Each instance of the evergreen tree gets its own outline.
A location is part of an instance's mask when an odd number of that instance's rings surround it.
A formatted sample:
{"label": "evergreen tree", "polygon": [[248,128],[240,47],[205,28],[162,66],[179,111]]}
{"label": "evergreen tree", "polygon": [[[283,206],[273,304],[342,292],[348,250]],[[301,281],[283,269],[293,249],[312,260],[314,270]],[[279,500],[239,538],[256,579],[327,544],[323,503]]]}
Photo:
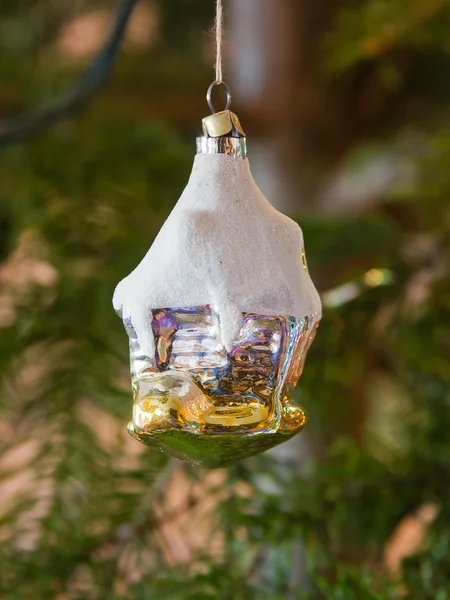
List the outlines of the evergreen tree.
{"label": "evergreen tree", "polygon": [[[329,178],[355,185],[364,177],[373,182],[365,208],[353,216],[297,215],[305,234],[310,269],[323,294],[325,313],[298,387],[298,398],[310,416],[304,439],[315,459],[297,458],[291,466],[267,454],[226,470],[209,473],[185,466],[140,446],[125,433],[131,409],[126,337],[110,303],[115,284],[139,262],[184,187],[192,160],[192,138],[202,113],[202,93],[211,75],[201,53],[214,9],[212,2],[159,2],[161,38],[147,54],[125,47],[108,88],[95,96],[85,111],[24,143],[7,145],[0,153],[0,598],[7,600],[218,599],[378,599],[445,600],[450,598],[450,335],[449,240],[450,152],[448,88],[450,5],[446,0],[341,2],[327,31],[319,31],[311,61],[333,97],[347,100],[335,109],[349,131],[330,162],[325,139],[315,146],[317,198]],[[49,101],[83,70],[65,57],[55,58],[64,27],[79,14],[101,7],[94,2],[56,3],[21,0],[0,5],[0,115],[7,120]],[[308,582],[298,586],[293,575],[304,563]]]}

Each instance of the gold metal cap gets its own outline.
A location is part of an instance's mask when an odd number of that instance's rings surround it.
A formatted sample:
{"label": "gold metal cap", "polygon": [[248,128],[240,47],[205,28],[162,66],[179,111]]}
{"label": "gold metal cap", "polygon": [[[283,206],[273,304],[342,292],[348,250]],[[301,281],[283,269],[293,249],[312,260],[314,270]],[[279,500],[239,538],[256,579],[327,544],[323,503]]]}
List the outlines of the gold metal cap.
{"label": "gold metal cap", "polygon": [[245,134],[237,116],[227,108],[226,110],[210,115],[202,120],[203,137],[197,138],[197,154],[224,154],[238,158],[247,158],[247,146]]}
{"label": "gold metal cap", "polygon": [[229,110],[225,110],[211,115],[202,119],[202,127],[204,136],[215,138],[226,136],[235,138],[246,137],[238,118],[234,113]]}

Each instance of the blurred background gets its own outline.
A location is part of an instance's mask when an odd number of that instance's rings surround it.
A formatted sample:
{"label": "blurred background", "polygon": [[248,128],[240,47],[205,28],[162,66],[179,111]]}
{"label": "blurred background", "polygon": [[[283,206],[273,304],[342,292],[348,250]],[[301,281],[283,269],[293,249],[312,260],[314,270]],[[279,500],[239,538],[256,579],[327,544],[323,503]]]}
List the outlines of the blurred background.
{"label": "blurred background", "polygon": [[[203,471],[168,459],[131,439],[125,430],[131,411],[127,337],[110,304],[114,287],[141,259],[186,184],[202,119],[208,112],[204,94],[214,75],[214,0],[141,0],[135,5],[118,51],[114,42],[98,60],[116,22],[118,6],[110,0],[20,0],[0,3],[0,597],[9,600],[183,600],[380,599],[445,600],[450,598],[450,290],[448,279],[450,260],[450,1],[439,0],[226,0],[225,78],[233,91],[233,105],[248,135],[251,165],[257,182],[273,204],[302,224],[310,270],[324,302],[324,316],[297,390],[297,398],[310,416],[306,431],[286,445],[227,470]],[[113,63],[114,69],[102,86],[96,86]]]}

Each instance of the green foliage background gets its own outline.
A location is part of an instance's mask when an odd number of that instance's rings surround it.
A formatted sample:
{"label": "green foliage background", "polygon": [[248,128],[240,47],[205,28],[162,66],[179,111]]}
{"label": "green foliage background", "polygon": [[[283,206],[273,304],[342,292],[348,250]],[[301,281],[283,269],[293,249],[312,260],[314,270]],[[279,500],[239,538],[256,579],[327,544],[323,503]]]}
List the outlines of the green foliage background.
{"label": "green foliage background", "polygon": [[[130,452],[122,434],[105,445],[99,432],[113,420],[124,428],[132,406],[128,386],[126,337],[110,305],[113,287],[140,260],[183,188],[192,163],[192,140],[202,104],[189,104],[205,87],[211,75],[201,52],[213,15],[213,2],[160,2],[161,39],[151,55],[122,52],[113,81],[81,114],[29,142],[0,150],[0,307],[7,316],[0,330],[1,398],[0,485],[17,490],[10,501],[0,502],[0,597],[10,600],[168,599],[378,599],[445,600],[450,598],[450,336],[449,241],[450,149],[448,102],[450,4],[444,0],[340,2],[329,30],[318,35],[316,67],[333,89],[351,90],[367,76],[383,90],[384,104],[346,144],[339,162],[357,173],[370,149],[398,155],[400,133],[413,131],[407,157],[414,171],[413,185],[392,187],[358,217],[299,216],[307,242],[309,266],[323,292],[349,282],[360,286],[355,299],[327,308],[297,392],[310,417],[305,439],[314,460],[301,456],[290,466],[265,455],[226,471],[227,501],[216,504],[224,545],[221,557],[212,559],[207,548],[195,563],[172,567],[162,553],[152,501],[163,493],[166,473],[175,466],[151,450],[121,461]],[[49,100],[72,81],[80,70],[56,56],[51,46],[61,27],[79,12],[103,6],[98,2],[57,3],[22,0],[0,5],[0,114],[6,118]],[[401,522],[429,503],[437,514],[395,578],[389,574],[384,561],[385,547]],[[160,116],[154,109],[170,98],[187,105],[185,121]],[[51,279],[35,280],[26,268],[30,259],[52,265]],[[366,273],[375,268],[390,274],[385,286],[367,286]],[[308,583],[296,587],[291,575],[304,561]],[[203,474],[186,467],[184,474],[194,482]],[[134,555],[133,567],[123,568],[124,553]],[[236,492],[244,482],[251,494]],[[324,180],[331,165],[322,163]],[[301,545],[304,560],[294,551]]]}

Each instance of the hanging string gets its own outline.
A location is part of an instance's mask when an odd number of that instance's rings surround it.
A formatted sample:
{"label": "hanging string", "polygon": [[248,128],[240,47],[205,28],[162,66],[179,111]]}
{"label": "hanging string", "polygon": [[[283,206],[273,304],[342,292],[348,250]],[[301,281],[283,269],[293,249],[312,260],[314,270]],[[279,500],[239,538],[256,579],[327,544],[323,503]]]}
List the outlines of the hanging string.
{"label": "hanging string", "polygon": [[222,0],[217,0],[216,7],[216,22],[215,26],[216,36],[216,60],[215,64],[216,76],[216,83],[219,84],[223,83],[223,75],[222,71],[223,61],[222,55],[223,37],[223,4]]}
{"label": "hanging string", "polygon": [[226,83],[223,80],[222,64],[223,62],[222,54],[223,46],[223,0],[216,0],[216,18],[215,23],[216,45],[216,59],[215,64],[216,78],[209,87],[206,96],[208,105],[213,115],[216,113],[211,99],[212,91],[215,86],[224,86],[226,91],[226,103],[225,110],[228,110],[231,102],[231,95],[230,90]]}

